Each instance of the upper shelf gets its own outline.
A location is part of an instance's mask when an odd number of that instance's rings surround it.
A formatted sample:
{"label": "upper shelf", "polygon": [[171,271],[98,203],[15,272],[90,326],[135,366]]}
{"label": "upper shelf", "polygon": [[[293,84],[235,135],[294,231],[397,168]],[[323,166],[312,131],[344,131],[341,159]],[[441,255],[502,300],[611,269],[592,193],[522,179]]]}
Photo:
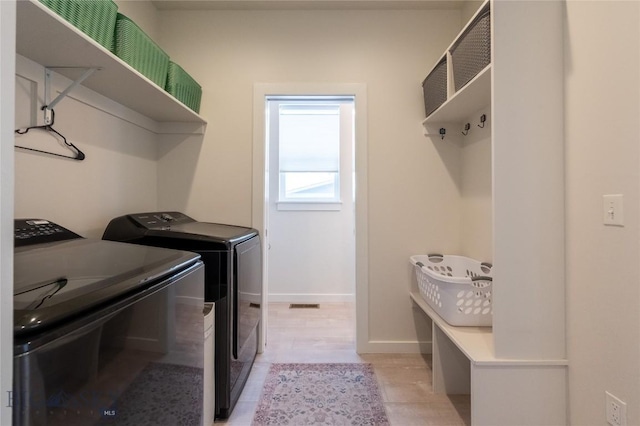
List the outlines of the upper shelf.
{"label": "upper shelf", "polygon": [[36,0],[22,0],[17,2],[16,52],[46,67],[55,68],[55,72],[75,80],[79,74],[78,68],[101,68],[81,84],[159,123],[179,122],[205,125],[206,121],[199,115],[187,107],[143,75],[82,32]]}
{"label": "upper shelf", "polygon": [[488,65],[466,85],[463,87],[431,114],[422,122],[424,126],[435,125],[439,125],[443,123],[460,123],[473,113],[478,111],[484,107],[489,106],[491,101],[491,65]]}

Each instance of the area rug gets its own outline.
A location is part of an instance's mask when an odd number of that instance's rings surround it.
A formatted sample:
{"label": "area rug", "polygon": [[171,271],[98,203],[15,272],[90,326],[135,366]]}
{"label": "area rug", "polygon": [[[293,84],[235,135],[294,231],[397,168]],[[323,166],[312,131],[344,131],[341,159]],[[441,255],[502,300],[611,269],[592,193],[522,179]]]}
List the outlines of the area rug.
{"label": "area rug", "polygon": [[194,367],[153,362],[148,364],[145,368],[120,397],[112,408],[115,424],[130,426],[152,425],[157,426],[185,426],[200,425],[203,402],[203,369]]}
{"label": "area rug", "polygon": [[381,396],[372,366],[368,364],[353,363],[309,364],[272,364],[268,373],[253,421],[253,426],[276,425],[389,425]]}

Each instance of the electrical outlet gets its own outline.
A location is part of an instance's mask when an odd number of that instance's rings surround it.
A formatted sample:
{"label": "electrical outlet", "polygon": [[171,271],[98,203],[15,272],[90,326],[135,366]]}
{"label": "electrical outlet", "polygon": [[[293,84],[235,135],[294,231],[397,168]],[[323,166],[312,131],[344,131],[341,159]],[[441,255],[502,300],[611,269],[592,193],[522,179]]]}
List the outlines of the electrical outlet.
{"label": "electrical outlet", "polygon": [[627,426],[626,408],[626,404],[621,400],[610,393],[605,391],[606,415],[606,419],[608,423],[613,426]]}

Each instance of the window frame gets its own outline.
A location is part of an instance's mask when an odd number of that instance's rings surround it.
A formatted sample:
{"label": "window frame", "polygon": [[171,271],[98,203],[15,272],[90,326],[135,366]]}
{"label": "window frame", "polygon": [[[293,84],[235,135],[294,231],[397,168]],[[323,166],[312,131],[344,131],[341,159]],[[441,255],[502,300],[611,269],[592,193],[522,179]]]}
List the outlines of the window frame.
{"label": "window frame", "polygon": [[[324,96],[312,97],[305,96],[301,97],[282,97],[268,98],[267,113],[268,111],[267,130],[274,147],[273,153],[275,162],[275,172],[278,176],[278,188],[275,203],[278,211],[340,211],[342,207],[342,196],[347,195],[343,193],[343,171],[351,169],[343,166],[343,161],[350,156],[345,156],[345,149],[352,149],[354,138],[354,117],[355,103],[353,97],[328,97]],[[284,104],[294,104],[296,103],[302,104],[329,105],[339,105],[340,134],[339,139],[339,166],[334,177],[334,187],[336,191],[336,196],[332,198],[298,198],[286,197],[282,173],[280,167],[279,151],[280,147],[279,134],[279,105]],[[299,171],[303,173],[307,171]]]}

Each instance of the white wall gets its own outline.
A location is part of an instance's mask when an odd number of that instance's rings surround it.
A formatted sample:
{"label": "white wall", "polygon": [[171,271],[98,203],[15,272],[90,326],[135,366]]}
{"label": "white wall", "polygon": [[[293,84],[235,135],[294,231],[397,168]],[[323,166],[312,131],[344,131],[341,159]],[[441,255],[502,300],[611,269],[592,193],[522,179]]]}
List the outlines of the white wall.
{"label": "white wall", "polygon": [[408,260],[410,255],[432,251],[454,252],[459,249],[459,221],[451,214],[458,202],[455,179],[440,157],[455,155],[455,147],[445,146],[439,150],[423,136],[420,123],[425,117],[420,82],[460,29],[460,12],[416,10],[398,11],[182,11],[160,12],[163,35],[161,40],[168,53],[203,85],[202,114],[209,122],[202,146],[171,144],[160,158],[160,175],[177,167],[191,171],[193,179],[160,193],[160,205],[176,199],[175,207],[190,212],[199,219],[251,225],[252,122],[253,83],[365,83],[367,88],[368,110],[369,313],[370,341],[375,346],[412,344],[428,328],[424,316],[413,316],[408,291],[412,273]]}
{"label": "white wall", "polygon": [[[461,135],[461,168],[460,187],[461,203],[460,207],[461,223],[461,243],[460,254],[484,262],[493,262],[492,185],[491,142],[491,121],[490,104],[487,107],[468,117],[467,121],[471,127],[466,136]],[[478,127],[481,114],[485,114],[487,118],[483,128]]]}
{"label": "white wall", "polygon": [[[640,4],[636,2],[588,2],[568,1],[566,5],[565,62],[566,93],[566,165],[567,309],[570,418],[573,425],[606,424],[604,391],[609,391],[627,403],[629,425],[640,425],[640,332],[639,205],[640,109],[639,104]],[[603,227],[602,194],[624,194],[624,227]]]}
{"label": "white wall", "polygon": [[[87,237],[100,238],[109,220],[113,217],[134,211],[155,210],[157,205],[157,136],[128,121],[134,116],[121,107],[83,87],[77,87],[56,106],[54,127],[87,155],[85,161],[75,161],[19,149],[15,152],[15,218],[46,218]],[[44,67],[18,55],[16,69],[15,128],[43,124],[42,107]],[[60,146],[56,139],[44,132],[32,130],[27,134],[16,137],[16,144],[54,151],[63,154],[71,153]],[[54,86],[60,92],[70,81],[56,74]]]}

